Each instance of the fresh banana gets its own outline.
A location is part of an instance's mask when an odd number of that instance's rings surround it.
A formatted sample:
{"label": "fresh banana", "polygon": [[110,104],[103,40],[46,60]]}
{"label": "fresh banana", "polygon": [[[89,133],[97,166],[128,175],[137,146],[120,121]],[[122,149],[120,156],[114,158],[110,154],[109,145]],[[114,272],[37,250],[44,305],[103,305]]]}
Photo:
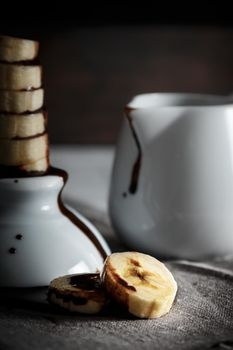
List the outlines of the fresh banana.
{"label": "fresh banana", "polygon": [[35,41],[24,39],[0,35],[0,61],[13,62],[32,60],[35,59],[38,53],[39,47],[39,42]]}
{"label": "fresh banana", "polygon": [[15,114],[6,114],[0,113],[0,139],[24,138],[44,133],[47,127],[47,118],[45,112],[35,112],[37,113],[23,114],[19,115]]}
{"label": "fresh banana", "polygon": [[26,138],[12,139],[0,139],[0,164],[6,166],[19,166],[19,167],[23,166],[25,168],[31,164],[39,161],[40,160],[45,158],[48,153],[48,137],[47,133],[43,133],[45,134],[30,137]]}
{"label": "fresh banana", "polygon": [[105,291],[102,287],[100,275],[99,273],[90,273],[86,274],[69,275],[65,276],[54,279],[50,284],[48,292],[48,301],[52,304],[57,305],[72,312],[77,312],[87,314],[95,314],[101,311],[105,304],[107,300]]}
{"label": "fresh banana", "polygon": [[103,273],[104,285],[106,289],[112,298],[126,307],[130,313],[140,318],[156,318],[168,313],[174,301],[177,290],[177,284],[171,273],[164,264],[151,256],[136,252],[126,252],[122,253],[115,253],[108,257],[106,260]]}
{"label": "fresh banana", "polygon": [[41,87],[42,81],[41,77],[42,73],[42,69],[40,65],[24,64],[20,64],[0,63],[0,89],[11,90],[29,90],[33,88],[36,89]]}
{"label": "fresh banana", "polygon": [[0,93],[0,112],[17,113],[19,114],[27,112],[32,112],[38,110],[43,107],[44,94],[44,90],[42,89],[34,89],[30,90],[21,90],[17,91],[11,90],[1,90]]}

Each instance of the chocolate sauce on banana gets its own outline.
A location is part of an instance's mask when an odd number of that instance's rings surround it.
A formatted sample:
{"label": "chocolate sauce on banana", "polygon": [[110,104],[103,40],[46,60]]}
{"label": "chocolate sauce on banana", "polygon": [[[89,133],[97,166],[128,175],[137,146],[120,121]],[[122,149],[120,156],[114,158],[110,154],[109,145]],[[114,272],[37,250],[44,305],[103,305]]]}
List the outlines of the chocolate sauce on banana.
{"label": "chocolate sauce on banana", "polygon": [[0,60],[0,64],[8,65],[12,65],[17,66],[17,65],[24,66],[41,66],[41,64],[39,60],[40,59],[32,59],[34,60],[28,59],[30,60],[24,60],[11,62]]}
{"label": "chocolate sauce on banana", "polygon": [[101,281],[100,274],[98,273],[89,273],[85,274],[79,274],[71,276],[70,279],[69,283],[73,286],[81,289],[88,290],[92,290],[99,289],[101,286]]}
{"label": "chocolate sauce on banana", "polygon": [[[20,113],[12,112],[0,111],[0,117],[3,117],[7,115],[8,116],[12,115],[16,115],[20,117],[21,116],[25,116],[36,117],[39,113],[43,113],[45,119],[46,117],[47,119],[47,111],[43,108],[39,108],[39,109],[31,111],[25,111]],[[0,91],[1,93],[1,88]],[[38,89],[33,89],[36,90]]]}
{"label": "chocolate sauce on banana", "polygon": [[[27,86],[29,87],[15,90],[12,91],[21,92],[29,91],[27,92],[39,90],[43,89],[43,85],[39,86],[41,87],[36,87],[36,88],[32,86]],[[3,91],[10,91],[10,89],[8,89],[0,88],[0,92]],[[17,112],[16,114],[18,114]]]}
{"label": "chocolate sauce on banana", "polygon": [[25,140],[29,140],[43,136],[47,134],[47,133],[45,130],[44,132],[36,134],[29,136],[23,137],[19,137],[17,136],[10,139],[13,140],[19,140],[17,141],[23,140],[21,141]]}
{"label": "chocolate sauce on banana", "polygon": [[62,299],[63,302],[70,302],[70,301],[76,305],[83,305],[87,304],[88,300],[87,298],[78,296],[73,296],[72,294],[68,294],[60,293],[54,288],[50,288],[48,291],[48,301],[53,293],[57,297],[55,298]]}
{"label": "chocolate sauce on banana", "polygon": [[136,289],[133,285],[129,285],[127,281],[123,279],[120,275],[115,272],[112,272],[114,276],[118,283],[125,287],[126,288],[133,291],[136,291]]}
{"label": "chocolate sauce on banana", "polygon": [[[77,305],[83,305],[87,303],[89,299],[97,301],[104,301],[106,296],[104,289],[102,287],[100,273],[88,273],[84,274],[78,274],[67,276],[67,288],[64,288],[65,292],[53,286],[50,286],[48,292],[48,301],[53,293],[56,297],[56,298],[60,299],[64,302],[72,302]],[[69,290],[68,285],[78,288],[76,293],[73,289]]]}

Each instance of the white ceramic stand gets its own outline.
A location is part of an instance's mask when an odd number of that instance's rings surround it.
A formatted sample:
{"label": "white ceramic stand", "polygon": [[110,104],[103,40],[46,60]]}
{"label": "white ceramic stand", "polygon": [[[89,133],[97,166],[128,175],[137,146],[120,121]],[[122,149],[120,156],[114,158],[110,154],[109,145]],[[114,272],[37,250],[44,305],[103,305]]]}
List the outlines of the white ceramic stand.
{"label": "white ceramic stand", "polygon": [[64,178],[60,175],[51,175],[23,178],[8,178],[0,179],[0,287],[31,287],[46,286],[53,278],[66,274],[101,271],[105,257],[110,253],[109,247],[97,229],[86,219],[78,213],[64,207],[60,197],[60,192],[64,185]]}

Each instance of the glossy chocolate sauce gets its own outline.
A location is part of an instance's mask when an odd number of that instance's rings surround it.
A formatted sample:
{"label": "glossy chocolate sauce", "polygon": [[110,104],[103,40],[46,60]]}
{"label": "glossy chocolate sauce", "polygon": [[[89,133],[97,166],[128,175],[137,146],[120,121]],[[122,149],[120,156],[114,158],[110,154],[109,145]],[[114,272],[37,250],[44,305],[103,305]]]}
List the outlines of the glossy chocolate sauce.
{"label": "glossy chocolate sauce", "polygon": [[70,301],[76,305],[83,305],[87,304],[88,300],[87,298],[78,296],[73,296],[72,294],[68,294],[60,293],[54,288],[50,288],[48,291],[48,301],[53,293],[57,297],[55,298],[62,299],[63,302],[70,302]]}
{"label": "glossy chocolate sauce", "polygon": [[[59,194],[58,199],[58,204],[60,209],[63,214],[64,215],[75,225],[90,239],[97,249],[104,260],[106,259],[107,255],[106,251],[104,249],[99,241],[95,235],[88,226],[73,214],[70,210],[65,207],[61,198],[62,191],[64,187],[63,185],[63,187]],[[63,170],[52,167],[50,167],[50,169],[47,173],[46,175],[53,175],[60,176],[62,177],[64,181],[64,185],[66,184],[68,177],[68,173]]]}
{"label": "glossy chocolate sauce", "polygon": [[[47,111],[43,108],[39,108],[39,109],[31,111],[25,111],[20,113],[12,112],[8,112],[0,110],[0,117],[3,117],[7,115],[8,116],[12,115],[16,115],[20,117],[20,116],[24,116],[37,117],[35,116],[39,113],[43,113],[45,118],[47,118]],[[33,89],[36,90],[38,89]],[[25,91],[27,90],[22,90]],[[0,90],[1,92],[1,88]]]}
{"label": "glossy chocolate sauce", "polygon": [[0,64],[9,65],[13,65],[30,66],[39,66],[41,65],[39,59],[34,59],[32,60],[24,60],[11,62],[0,60]]}
{"label": "glossy chocolate sauce", "polygon": [[134,139],[137,147],[138,153],[135,163],[134,163],[131,175],[131,180],[129,186],[129,191],[131,194],[135,194],[137,190],[140,172],[141,167],[142,153],[141,146],[137,135],[134,128],[132,118],[130,114],[134,109],[132,108],[126,107],[125,109],[125,113]]}
{"label": "glossy chocolate sauce", "polygon": [[101,286],[101,281],[100,274],[98,273],[88,273],[86,274],[80,274],[74,275],[70,277],[70,285],[81,289],[88,290],[92,290],[99,289]]}
{"label": "glossy chocolate sauce", "polygon": [[77,287],[77,293],[73,290],[68,291],[67,287],[65,292],[60,290],[55,287],[50,287],[48,291],[48,298],[50,300],[51,294],[55,294],[56,298],[61,299],[65,302],[71,301],[77,305],[82,305],[86,304],[90,300],[101,301],[103,302],[105,300],[106,296],[104,289],[102,287],[100,273],[88,273],[84,274],[78,274],[67,276],[67,283],[73,287]]}

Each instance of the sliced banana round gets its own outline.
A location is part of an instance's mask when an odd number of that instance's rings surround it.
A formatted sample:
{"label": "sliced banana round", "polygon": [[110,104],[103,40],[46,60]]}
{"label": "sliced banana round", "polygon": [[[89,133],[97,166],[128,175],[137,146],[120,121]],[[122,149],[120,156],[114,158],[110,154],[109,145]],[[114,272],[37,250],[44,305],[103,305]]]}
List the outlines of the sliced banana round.
{"label": "sliced banana round", "polygon": [[42,81],[42,69],[40,65],[24,64],[20,64],[0,63],[0,89],[13,90],[28,90],[33,88],[36,89],[41,87]]}
{"label": "sliced banana round", "polygon": [[50,283],[48,293],[48,301],[52,304],[57,305],[72,312],[77,312],[87,314],[94,314],[100,312],[106,303],[106,294],[102,286],[100,275],[99,273],[88,273],[85,274],[68,275],[61,277],[55,279]]}
{"label": "sliced banana round", "polygon": [[35,111],[39,109],[43,106],[44,96],[44,90],[42,89],[37,89],[33,90],[28,90],[30,91],[24,90],[17,91],[11,90],[0,90],[0,112],[15,113],[22,113]]}
{"label": "sliced banana round", "polygon": [[47,127],[47,116],[45,112],[37,112],[39,113],[20,114],[22,115],[12,114],[8,114],[0,113],[0,139],[23,138],[41,134],[45,132]]}
{"label": "sliced banana round", "polygon": [[127,307],[128,311],[135,316],[142,318],[156,318],[168,313],[174,301],[177,290],[177,284],[172,275],[165,265],[156,259],[148,255],[136,252],[125,252],[121,253],[115,253],[108,257],[106,260],[103,273],[104,285],[106,289],[113,299]]}
{"label": "sliced banana round", "polygon": [[0,60],[2,61],[13,62],[31,60],[35,59],[38,53],[39,47],[39,43],[36,41],[25,39],[1,35],[0,38]]}

